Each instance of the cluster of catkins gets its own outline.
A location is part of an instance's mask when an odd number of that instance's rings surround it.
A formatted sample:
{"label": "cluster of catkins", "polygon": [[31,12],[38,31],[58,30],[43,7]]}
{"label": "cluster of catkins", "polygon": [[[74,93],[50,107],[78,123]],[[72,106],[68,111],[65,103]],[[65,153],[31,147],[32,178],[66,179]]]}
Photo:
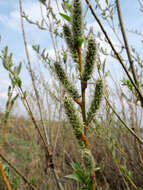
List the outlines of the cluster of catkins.
{"label": "cluster of catkins", "polygon": [[[69,79],[62,67],[61,63],[56,62],[54,65],[55,67],[55,71],[59,79],[63,85],[67,93],[69,93],[70,97],[65,97],[64,101],[64,105],[66,113],[73,128],[74,132],[75,135],[81,148],[84,162],[85,166],[89,171],[93,171],[95,166],[94,160],[92,155],[89,149],[87,149],[84,142],[82,138],[81,138],[84,133],[84,125],[82,121],[78,118],[78,115],[74,106],[73,100],[80,99],[80,95],[77,89]],[[73,0],[72,7],[70,26],[66,24],[63,27],[64,37],[66,41],[68,47],[70,51],[72,57],[74,61],[78,63],[79,59],[77,49],[82,47],[79,47],[79,42],[83,35],[83,18],[82,11],[81,0]],[[96,52],[96,44],[95,40],[92,38],[88,40],[88,44],[86,56],[84,62],[84,68],[82,74],[81,81],[86,83],[90,79],[93,72],[95,60]],[[86,123],[90,123],[93,119],[97,110],[98,110],[101,100],[103,91],[103,87],[102,80],[98,79],[96,83],[95,90],[92,102],[87,114],[87,119]]]}

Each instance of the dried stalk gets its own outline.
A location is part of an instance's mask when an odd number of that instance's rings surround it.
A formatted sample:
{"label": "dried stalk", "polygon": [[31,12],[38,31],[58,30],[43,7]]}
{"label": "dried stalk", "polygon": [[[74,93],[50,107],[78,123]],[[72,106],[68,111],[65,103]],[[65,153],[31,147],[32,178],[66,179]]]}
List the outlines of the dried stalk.
{"label": "dried stalk", "polygon": [[12,190],[11,186],[8,179],[7,178],[4,171],[2,166],[2,162],[0,160],[0,172],[2,176],[4,182],[6,186],[7,190]]}
{"label": "dried stalk", "polygon": [[137,86],[139,86],[135,70],[133,61],[131,55],[128,42],[126,34],[124,27],[122,15],[121,10],[120,4],[120,0],[116,0],[117,10],[119,20],[122,34],[124,41],[125,47],[127,54],[131,69],[133,75],[134,81]]}
{"label": "dried stalk", "polygon": [[44,133],[46,139],[46,143],[45,140],[44,141],[43,137],[36,122],[30,109],[29,110],[30,115],[33,122],[35,126],[38,130],[39,133],[40,131],[40,135],[42,139],[44,144],[47,151],[48,157],[50,160],[50,168],[54,176],[54,178],[56,182],[58,189],[63,190],[64,190],[64,189],[59,179],[59,177],[55,168],[53,160],[53,154],[51,152],[49,144],[49,139],[47,133],[46,128],[43,117],[41,109],[41,107],[39,99],[39,95],[36,87],[34,78],[32,73],[32,69],[31,65],[30,58],[27,46],[26,37],[24,29],[24,26],[22,14],[23,10],[22,12],[22,0],[19,0],[20,10],[21,21],[21,25],[23,37],[25,48],[25,50],[28,62],[30,73],[32,81],[33,87],[35,91],[36,99],[37,97],[37,102],[39,109],[41,119],[43,127]]}

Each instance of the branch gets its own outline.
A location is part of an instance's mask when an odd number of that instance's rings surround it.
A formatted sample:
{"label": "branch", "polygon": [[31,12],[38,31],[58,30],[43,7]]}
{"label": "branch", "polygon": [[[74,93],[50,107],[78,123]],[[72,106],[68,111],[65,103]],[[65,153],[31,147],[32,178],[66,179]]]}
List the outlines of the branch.
{"label": "branch", "polygon": [[130,65],[134,80],[136,85],[139,86],[135,70],[133,62],[130,51],[128,42],[126,34],[124,27],[122,15],[121,10],[120,4],[120,0],[116,0],[117,9],[118,15],[119,20],[122,34],[124,41],[125,47],[127,54]]}
{"label": "branch", "polygon": [[4,171],[2,166],[2,162],[0,160],[0,172],[2,176],[4,182],[7,188],[7,190],[12,190],[11,186],[8,179],[7,178]]}
{"label": "branch", "polygon": [[[50,165],[49,166],[54,176],[55,181],[57,186],[59,190],[64,190],[64,189],[60,181],[59,182],[59,177],[57,171],[56,171],[53,159],[53,155],[50,149],[49,138],[46,130],[46,126],[44,121],[42,111],[40,102],[39,95],[38,91],[36,87],[35,81],[32,70],[30,58],[27,45],[26,37],[25,33],[23,20],[22,13],[23,12],[22,7],[22,0],[19,0],[20,10],[21,21],[21,25],[23,37],[25,49],[26,54],[29,68],[30,75],[32,80],[32,82],[36,97],[39,110],[42,123],[44,134],[44,135],[46,139],[46,143],[45,141],[42,134],[41,133],[39,127],[38,127],[35,119],[31,111],[30,106],[29,109],[30,115],[32,120],[35,125],[36,129],[37,128],[40,135],[42,139],[44,144],[47,151],[47,155],[50,161]],[[27,104],[28,106],[28,101]]]}
{"label": "branch", "polygon": [[19,0],[20,8],[21,24],[23,38],[24,42],[25,50],[27,58],[29,69],[30,74],[32,82],[33,87],[35,92],[37,102],[40,114],[40,118],[42,123],[44,133],[48,146],[49,144],[49,138],[47,133],[45,124],[42,113],[40,101],[39,96],[39,94],[36,87],[35,80],[33,74],[32,68],[31,66],[31,62],[28,50],[26,38],[24,27],[23,19],[22,14],[23,10],[22,9],[22,2],[23,1]]}

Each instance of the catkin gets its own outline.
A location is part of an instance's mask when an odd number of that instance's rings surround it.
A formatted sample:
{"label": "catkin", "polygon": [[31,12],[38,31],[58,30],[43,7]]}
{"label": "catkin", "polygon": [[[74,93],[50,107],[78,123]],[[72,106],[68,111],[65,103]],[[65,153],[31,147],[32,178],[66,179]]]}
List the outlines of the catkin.
{"label": "catkin", "polygon": [[102,97],[103,91],[103,83],[101,79],[98,79],[96,83],[94,95],[90,108],[87,115],[87,123],[89,123],[94,117],[96,112],[99,108]]}
{"label": "catkin", "polygon": [[78,56],[76,50],[74,46],[74,42],[72,33],[70,27],[66,24],[64,24],[63,29],[64,37],[66,41],[68,47],[70,51],[72,57],[75,62],[78,62]]}
{"label": "catkin", "polygon": [[54,64],[56,73],[59,79],[67,91],[72,97],[73,99],[80,98],[80,96],[77,90],[71,82],[69,81],[67,76],[60,63],[56,62]]}
{"label": "catkin", "polygon": [[78,41],[81,37],[82,39],[83,31],[83,18],[82,11],[81,0],[73,0],[73,4],[72,15],[72,29],[74,44],[74,46],[78,45]]}
{"label": "catkin", "polygon": [[71,125],[72,125],[73,129],[74,129],[74,133],[76,137],[81,148],[84,148],[85,146],[85,145],[82,139],[81,138],[83,131],[83,124],[82,126],[81,122],[78,117],[73,104],[71,100],[71,99],[66,97],[64,100],[64,104],[65,110]]}
{"label": "catkin", "polygon": [[96,47],[95,40],[91,39],[88,41],[88,45],[87,52],[85,62],[83,75],[82,76],[82,80],[85,81],[89,80],[91,77],[94,67],[95,58],[96,52]]}

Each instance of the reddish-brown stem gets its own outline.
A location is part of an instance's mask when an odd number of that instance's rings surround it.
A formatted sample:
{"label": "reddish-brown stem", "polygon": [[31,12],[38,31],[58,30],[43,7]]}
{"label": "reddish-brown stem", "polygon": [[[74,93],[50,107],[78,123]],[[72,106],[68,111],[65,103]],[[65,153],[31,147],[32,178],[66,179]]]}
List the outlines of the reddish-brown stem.
{"label": "reddish-brown stem", "polygon": [[92,190],[95,190],[95,173],[92,173],[91,176],[92,186]]}
{"label": "reddish-brown stem", "polygon": [[89,149],[89,146],[88,139],[82,132],[81,137],[81,138],[84,142],[86,149]]}
{"label": "reddish-brown stem", "polygon": [[83,70],[82,61],[82,56],[81,47],[80,49],[77,45],[75,48],[76,48],[78,54],[79,62],[79,68],[80,74],[81,86],[82,102],[81,106],[82,114],[82,115],[84,126],[84,133],[86,137],[86,140],[84,142],[87,149],[89,149],[88,136],[88,126],[85,125],[86,123],[86,117],[85,102],[85,97],[87,85],[87,82],[83,81],[82,80],[82,74]]}

